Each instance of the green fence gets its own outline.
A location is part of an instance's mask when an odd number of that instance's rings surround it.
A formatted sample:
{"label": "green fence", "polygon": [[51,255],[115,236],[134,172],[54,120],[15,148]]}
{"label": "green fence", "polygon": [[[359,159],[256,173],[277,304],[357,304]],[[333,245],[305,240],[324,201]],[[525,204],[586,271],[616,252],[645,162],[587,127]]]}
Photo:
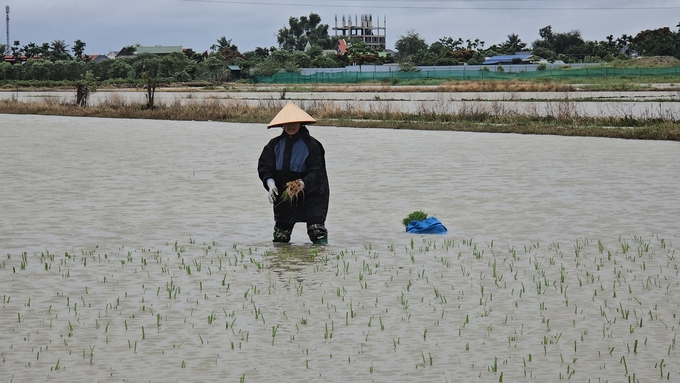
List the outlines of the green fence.
{"label": "green fence", "polygon": [[274,84],[308,84],[331,83],[351,83],[416,80],[437,79],[466,80],[498,80],[546,78],[565,79],[615,77],[664,76],[677,76],[680,67],[652,68],[623,68],[585,67],[578,69],[550,69],[539,71],[505,72],[491,71],[497,68],[490,66],[491,70],[477,70],[473,69],[463,70],[434,70],[415,72],[407,72],[393,71],[389,72],[369,71],[362,72],[348,71],[331,73],[319,72],[309,75],[303,75],[295,73],[278,73],[273,76],[251,76],[251,80],[255,83]]}

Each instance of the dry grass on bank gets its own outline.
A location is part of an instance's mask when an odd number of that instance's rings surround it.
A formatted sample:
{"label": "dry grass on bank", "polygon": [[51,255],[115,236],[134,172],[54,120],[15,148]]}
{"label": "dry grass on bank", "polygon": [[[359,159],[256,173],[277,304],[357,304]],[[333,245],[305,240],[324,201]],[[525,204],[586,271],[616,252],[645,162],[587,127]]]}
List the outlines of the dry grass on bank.
{"label": "dry grass on bank", "polygon": [[594,137],[628,139],[680,141],[680,130],[675,123],[661,122],[653,125],[634,128],[630,127],[617,127],[597,125],[590,125],[585,121],[578,123],[561,124],[558,120],[548,119],[542,122],[531,123],[521,122],[494,123],[490,122],[482,123],[473,123],[469,121],[455,121],[435,124],[416,121],[388,121],[384,122],[376,121],[362,121],[358,120],[348,121],[338,121],[339,125],[359,128],[392,129],[425,130],[491,133],[504,133],[542,135],[553,135],[579,137]]}
{"label": "dry grass on bank", "polygon": [[0,102],[0,113],[54,115],[84,117],[122,118],[135,119],[185,120],[194,121],[225,121],[258,122],[265,121],[272,118],[284,104],[272,100],[269,106],[267,101],[261,103],[260,107],[250,107],[246,103],[233,100],[221,101],[217,99],[193,100],[182,102],[178,100],[168,103],[158,102],[154,108],[150,109],[143,104],[128,102],[122,97],[114,93],[100,104],[83,108],[71,103],[62,103],[52,98],[44,98],[40,101],[20,102],[13,100],[7,100]]}
{"label": "dry grass on bank", "polygon": [[513,80],[505,80],[501,81],[459,81],[443,83],[440,90],[450,92],[570,92],[576,90],[572,85],[552,82],[525,81]]}
{"label": "dry grass on bank", "polygon": [[[571,84],[547,80],[533,80],[529,81],[515,80],[456,80],[448,81],[442,80],[440,84],[424,85],[410,85],[392,84],[388,81],[368,83],[336,84],[244,84],[232,83],[228,85],[222,86],[200,88],[183,86],[179,84],[172,84],[162,88],[162,92],[269,92],[273,91],[294,92],[334,92],[341,93],[350,92],[354,93],[393,92],[525,92],[567,92],[577,90]],[[102,87],[101,90],[122,90],[114,87]]]}
{"label": "dry grass on bank", "polygon": [[[584,136],[637,139],[670,140],[680,141],[680,116],[665,114],[638,118],[630,114],[619,117],[590,117],[582,115],[573,101],[564,100],[548,103],[546,110],[530,109],[520,111],[497,102],[483,103],[463,103],[453,114],[446,105],[423,105],[414,113],[407,113],[392,107],[388,103],[362,110],[348,103],[343,106],[334,105],[326,101],[309,101],[299,105],[317,119],[319,125],[397,129],[437,130]],[[113,118],[258,123],[267,124],[285,104],[287,100],[261,100],[254,107],[241,100],[224,100],[214,99],[175,101],[168,103],[159,102],[154,109],[148,109],[142,104],[128,102],[121,96],[114,94],[100,104],[84,108],[52,98],[26,102],[11,100],[0,101],[0,113],[15,114],[30,114]]]}

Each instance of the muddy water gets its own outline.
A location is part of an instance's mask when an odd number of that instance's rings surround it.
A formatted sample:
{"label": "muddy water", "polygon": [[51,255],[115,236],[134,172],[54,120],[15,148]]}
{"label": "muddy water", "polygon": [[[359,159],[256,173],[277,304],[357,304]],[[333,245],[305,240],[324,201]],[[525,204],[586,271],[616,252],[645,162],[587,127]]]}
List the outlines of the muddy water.
{"label": "muddy water", "polygon": [[[680,99],[680,91],[672,89],[662,89],[647,91],[586,91],[562,92],[413,92],[404,87],[404,91],[383,91],[382,87],[374,87],[376,91],[364,91],[360,92],[340,91],[304,92],[304,91],[286,92],[283,86],[279,91],[259,91],[255,92],[241,91],[232,92],[228,91],[176,91],[160,90],[155,93],[158,100],[165,102],[172,102],[176,100],[207,99],[268,100],[279,100],[282,96],[288,99],[297,100],[363,101],[378,101],[382,100],[397,101],[436,101],[445,100],[455,101],[478,100],[497,101],[520,100],[561,100],[566,98],[575,100],[588,99],[603,101],[658,101],[662,100],[673,101]],[[16,99],[20,101],[55,99],[62,101],[75,100],[75,92],[34,91],[28,92],[12,92],[2,91],[0,95],[0,99]],[[91,102],[98,103],[117,97],[127,101],[144,102],[146,93],[143,91],[131,90],[127,91],[101,91],[91,94]]]}
{"label": "muddy water", "polygon": [[[225,104],[236,100],[252,106],[281,101],[282,96],[303,106],[322,103],[343,109],[355,109],[415,113],[485,113],[503,115],[521,115],[563,117],[603,117],[656,118],[675,121],[680,119],[680,105],[677,101],[679,93],[673,90],[640,92],[458,92],[452,93],[430,92],[287,92],[156,92],[156,103],[177,103],[184,104],[202,102],[208,99]],[[76,99],[72,92],[0,92],[0,99],[16,99],[26,102],[72,102]],[[90,103],[94,105],[104,102],[145,102],[145,93],[138,91],[124,92],[98,92],[92,95]]]}
{"label": "muddy water", "polygon": [[[291,245],[274,247],[270,242],[273,221],[266,194],[256,176],[256,160],[264,144],[279,131],[266,130],[263,125],[94,119],[3,115],[0,133],[0,263],[0,376],[3,381],[273,381],[554,381],[562,379],[604,381],[680,379],[676,339],[680,321],[680,284],[677,240],[680,233],[680,148],[677,143],[564,137],[350,129],[338,127],[312,127],[311,132],[325,144],[332,193],[329,217],[330,247],[311,247],[302,227],[296,227]],[[450,230],[446,236],[415,236],[404,233],[401,218],[419,208],[438,217]]]}

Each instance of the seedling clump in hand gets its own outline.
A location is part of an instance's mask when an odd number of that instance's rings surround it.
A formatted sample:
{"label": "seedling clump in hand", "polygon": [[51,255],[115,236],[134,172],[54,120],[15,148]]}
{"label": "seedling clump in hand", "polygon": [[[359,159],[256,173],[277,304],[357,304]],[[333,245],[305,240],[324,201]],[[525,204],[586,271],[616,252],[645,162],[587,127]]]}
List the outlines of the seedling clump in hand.
{"label": "seedling clump in hand", "polygon": [[296,201],[301,193],[304,193],[299,181],[302,181],[299,179],[287,182],[286,187],[282,196],[282,200],[290,203],[291,204]]}

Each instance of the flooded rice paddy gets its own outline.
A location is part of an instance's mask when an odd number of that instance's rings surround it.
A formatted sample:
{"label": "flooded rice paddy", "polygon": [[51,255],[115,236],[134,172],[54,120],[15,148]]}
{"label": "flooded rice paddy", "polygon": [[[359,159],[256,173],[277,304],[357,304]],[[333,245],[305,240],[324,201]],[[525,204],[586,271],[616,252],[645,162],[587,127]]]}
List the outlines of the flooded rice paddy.
{"label": "flooded rice paddy", "polygon": [[[281,91],[257,92],[181,92],[160,91],[156,93],[156,103],[177,104],[183,105],[208,101],[226,104],[236,102],[241,102],[251,106],[256,106],[286,99],[304,106],[323,104],[346,110],[387,111],[394,112],[452,114],[486,113],[496,115],[525,115],[541,117],[609,117],[659,119],[674,121],[680,120],[680,91],[664,89],[651,91],[559,92],[385,92],[378,89],[374,92],[286,92],[285,88]],[[70,103],[75,101],[75,92],[0,92],[0,99],[15,99],[25,102],[63,102]],[[90,104],[94,105],[106,102],[113,103],[145,103],[145,91],[103,91],[92,94]]]}
{"label": "flooded rice paddy", "polygon": [[[680,381],[677,335],[680,328],[680,192],[680,146],[676,143],[592,138],[309,127],[325,146],[332,194],[328,222],[330,246],[311,246],[302,225],[297,225],[290,245],[275,246],[270,242],[273,220],[266,193],[256,175],[256,160],[264,144],[280,131],[266,129],[263,125],[2,115],[0,168],[0,377],[3,382],[59,381],[154,382],[216,381],[541,382],[567,380],[583,382]],[[444,237],[406,234],[400,220],[415,209],[437,216],[450,230]]]}

